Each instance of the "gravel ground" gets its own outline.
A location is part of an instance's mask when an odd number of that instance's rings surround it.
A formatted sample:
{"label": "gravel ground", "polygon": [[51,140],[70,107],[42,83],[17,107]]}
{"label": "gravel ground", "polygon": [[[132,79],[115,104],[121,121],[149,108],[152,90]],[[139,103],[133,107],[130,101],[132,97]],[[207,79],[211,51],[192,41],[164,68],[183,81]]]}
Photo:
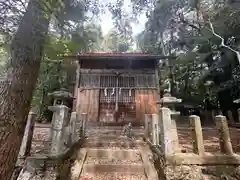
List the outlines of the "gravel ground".
{"label": "gravel ground", "polygon": [[50,148],[50,142],[43,141],[39,141],[35,142],[37,141],[32,141],[31,152],[29,153],[34,154],[47,154],[49,152]]}
{"label": "gravel ground", "polygon": [[125,175],[127,174],[117,173],[97,173],[93,175],[84,174],[86,175],[82,176],[81,176],[79,180],[147,180],[146,176],[143,174],[129,174]]}
{"label": "gravel ground", "polygon": [[50,128],[48,127],[42,127],[38,125],[38,126],[34,128],[33,139],[33,140],[37,140],[46,141],[50,140]]}
{"label": "gravel ground", "polygon": [[27,171],[24,172],[19,175],[18,180],[29,180],[29,177],[32,180],[56,180],[56,176],[57,174],[55,170],[53,169],[55,168],[48,168],[45,172],[41,171],[37,171],[37,172],[33,174]]}
{"label": "gravel ground", "polygon": [[57,175],[54,169],[52,168],[48,169],[48,170],[44,172],[38,171],[36,174],[31,180],[54,180],[56,179],[56,175]]}
{"label": "gravel ground", "polygon": [[45,154],[49,152],[50,146],[50,124],[40,124],[36,123],[34,129],[32,143],[31,150],[31,154]]}

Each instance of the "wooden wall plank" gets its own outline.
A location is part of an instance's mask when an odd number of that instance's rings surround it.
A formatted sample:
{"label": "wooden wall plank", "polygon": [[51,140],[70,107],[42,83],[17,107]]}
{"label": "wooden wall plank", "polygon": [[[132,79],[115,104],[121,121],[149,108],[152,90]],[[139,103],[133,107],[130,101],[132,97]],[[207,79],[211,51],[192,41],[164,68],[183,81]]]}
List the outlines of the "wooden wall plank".
{"label": "wooden wall plank", "polygon": [[77,111],[79,115],[82,113],[87,113],[88,120],[95,121],[99,120],[98,119],[99,103],[99,90],[96,89],[92,90],[84,90],[79,88],[78,90],[77,107]]}
{"label": "wooden wall plank", "polygon": [[155,90],[136,90],[136,117],[137,121],[143,122],[144,120],[144,115],[147,114],[158,114],[157,95],[157,91]]}

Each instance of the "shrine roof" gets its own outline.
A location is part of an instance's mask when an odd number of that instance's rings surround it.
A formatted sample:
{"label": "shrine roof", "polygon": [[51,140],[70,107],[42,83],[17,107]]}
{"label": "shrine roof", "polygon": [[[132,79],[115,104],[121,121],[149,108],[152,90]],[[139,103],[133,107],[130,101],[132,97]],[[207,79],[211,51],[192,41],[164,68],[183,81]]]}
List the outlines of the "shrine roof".
{"label": "shrine roof", "polygon": [[[170,56],[156,55],[140,53],[77,53],[76,57],[80,60],[98,60],[102,59],[113,60],[121,60],[119,59],[126,60],[155,60],[166,59],[171,58],[169,59],[175,58],[174,56]],[[73,55],[72,57],[74,57]]]}

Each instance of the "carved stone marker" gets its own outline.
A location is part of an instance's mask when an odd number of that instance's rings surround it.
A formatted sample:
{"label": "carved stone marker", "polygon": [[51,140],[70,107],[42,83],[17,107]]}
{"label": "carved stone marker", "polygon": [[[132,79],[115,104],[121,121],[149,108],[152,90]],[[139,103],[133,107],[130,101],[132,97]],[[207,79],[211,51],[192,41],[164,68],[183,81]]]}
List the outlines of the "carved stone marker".
{"label": "carved stone marker", "polygon": [[56,106],[52,106],[48,108],[52,111],[53,111],[53,115],[51,131],[51,136],[52,140],[51,145],[51,154],[58,154],[64,151],[64,141],[66,138],[66,127],[68,126],[69,120],[69,109],[67,106],[63,105],[58,105]]}

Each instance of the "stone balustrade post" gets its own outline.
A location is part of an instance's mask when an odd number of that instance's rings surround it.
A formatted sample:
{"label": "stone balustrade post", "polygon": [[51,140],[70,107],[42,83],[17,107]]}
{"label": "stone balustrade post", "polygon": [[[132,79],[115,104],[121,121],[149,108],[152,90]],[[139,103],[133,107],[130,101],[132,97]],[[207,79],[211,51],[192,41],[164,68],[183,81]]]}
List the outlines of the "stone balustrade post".
{"label": "stone balustrade post", "polygon": [[36,113],[32,112],[29,112],[26,125],[25,128],[24,136],[23,137],[22,142],[19,153],[18,158],[19,159],[23,159],[27,156],[30,155],[31,146],[32,142],[34,128],[36,117]]}
{"label": "stone balustrade post", "polygon": [[145,114],[145,119],[144,134],[145,138],[148,139],[150,138],[151,129],[150,124],[151,126],[152,116],[151,114]]}
{"label": "stone balustrade post", "polygon": [[70,123],[70,128],[71,140],[72,142],[76,142],[77,140],[77,130],[76,132],[77,128],[76,125],[77,117],[77,113],[76,112],[72,112],[71,114]]}
{"label": "stone balustrade post", "polygon": [[179,145],[179,141],[177,129],[176,119],[171,118],[171,122],[172,126],[171,129],[172,127],[172,139],[174,152],[179,152],[180,150]]}
{"label": "stone balustrade post", "polygon": [[240,108],[237,110],[238,114],[238,122],[240,122]]}
{"label": "stone balustrade post", "polygon": [[84,138],[86,133],[86,125],[87,117],[87,113],[82,113],[81,116],[81,122],[80,133],[80,137]]}
{"label": "stone balustrade post", "polygon": [[159,145],[159,116],[156,114],[152,114],[152,141],[153,145]]}
{"label": "stone balustrade post", "polygon": [[229,119],[230,124],[233,124],[235,122],[232,111],[231,110],[227,110],[227,115]]}
{"label": "stone balustrade post", "polygon": [[58,154],[62,152],[65,148],[64,143],[65,145],[66,135],[66,130],[68,126],[69,122],[69,109],[67,106],[63,105],[59,105],[55,106],[52,106],[48,108],[53,111],[53,115],[51,131],[51,150],[51,154]]}
{"label": "stone balustrade post", "polygon": [[190,118],[190,125],[192,129],[193,148],[193,152],[199,155],[204,155],[205,151],[204,145],[203,142],[203,137],[201,123],[200,117],[195,115],[191,115]]}
{"label": "stone balustrade post", "polygon": [[162,149],[165,156],[170,155],[172,155],[174,152],[172,136],[172,131],[171,114],[171,110],[169,108],[163,107],[161,107],[159,113],[159,117],[160,135],[160,144]]}
{"label": "stone balustrade post", "polygon": [[216,125],[217,129],[218,127],[220,138],[220,148],[221,152],[229,155],[235,154],[233,152],[231,141],[228,125],[226,117],[221,115],[219,115],[215,117]]}

